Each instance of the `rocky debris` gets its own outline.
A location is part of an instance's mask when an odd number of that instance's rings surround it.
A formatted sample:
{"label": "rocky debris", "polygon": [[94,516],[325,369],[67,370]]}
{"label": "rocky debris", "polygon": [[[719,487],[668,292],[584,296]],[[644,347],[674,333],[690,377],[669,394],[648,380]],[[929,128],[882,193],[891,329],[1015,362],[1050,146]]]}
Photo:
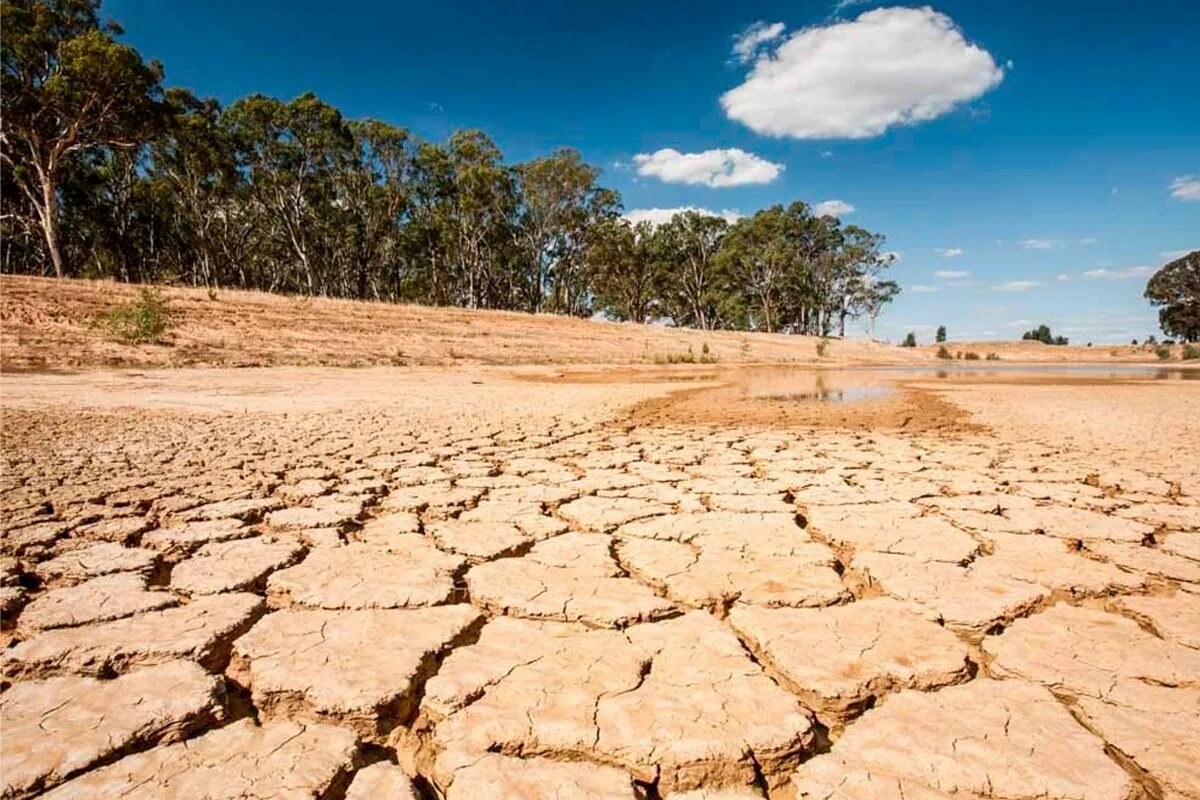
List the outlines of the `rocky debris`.
{"label": "rocky debris", "polygon": [[168,559],[177,560],[207,544],[247,538],[255,535],[255,530],[236,518],[223,518],[212,520],[190,522],[152,530],[143,535],[140,546],[162,552]]}
{"label": "rocky debris", "polygon": [[1161,638],[1171,640],[1194,649],[1200,649],[1200,599],[1184,593],[1178,593],[1173,596],[1141,596],[1135,595],[1123,597],[1117,602],[1117,606],[1150,627]]}
{"label": "rocky debris", "polygon": [[26,631],[70,627],[119,619],[141,613],[176,606],[179,602],[179,598],[170,592],[148,590],[145,577],[139,573],[119,572],[94,578],[77,585],[50,590],[36,597],[25,608],[20,618],[20,627]]}
{"label": "rocky debris", "polygon": [[98,675],[125,672],[135,667],[152,665],[178,659],[193,660],[208,668],[218,669],[223,666],[231,643],[252,624],[262,611],[262,598],[248,594],[226,594],[198,598],[180,607],[148,612],[113,621],[40,632],[5,651],[4,670],[13,677],[39,677],[63,673]]}
{"label": "rocky debris", "polygon": [[350,731],[325,725],[273,722],[259,726],[247,718],[195,739],[134,754],[73,779],[43,796],[51,800],[93,800],[100,797],[120,797],[126,800],[158,800],[162,798],[196,798],[227,799],[265,797],[298,800],[325,796],[332,787],[344,783],[358,758],[355,737]]}
{"label": "rocky debris", "polygon": [[253,539],[208,544],[198,550],[196,554],[175,566],[171,575],[171,586],[178,591],[193,595],[200,595],[261,589],[267,576],[276,570],[294,563],[302,557],[305,551],[298,543],[269,544]]}
{"label": "rocky debris", "polygon": [[478,643],[454,651],[428,686],[427,704],[449,715],[435,726],[432,739],[437,755],[434,777],[442,787],[455,783],[458,772],[489,752],[519,752],[525,755],[554,754],[623,765],[637,780],[655,782],[663,793],[705,786],[748,786],[760,769],[771,782],[784,777],[813,741],[812,719],[799,703],[767,677],[744,651],[736,638],[710,615],[698,612],[662,622],[633,626],[625,631],[589,630],[569,625],[498,620],[485,626]]}
{"label": "rocky debris", "polygon": [[450,600],[454,590],[454,575],[465,562],[461,557],[442,552],[423,537],[409,534],[405,539],[387,547],[353,543],[338,547],[317,548],[299,565],[273,573],[267,580],[267,599],[275,607],[303,606],[312,608],[337,609],[398,608],[441,604]]}
{"label": "rocky debris", "polygon": [[104,575],[121,572],[131,572],[146,575],[152,572],[158,562],[158,554],[151,550],[127,547],[114,543],[104,542],[70,551],[37,565],[36,572],[43,580],[53,583],[73,584]]}
{"label": "rocky debris", "polygon": [[287,719],[335,723],[350,728],[364,738],[380,740],[390,729],[413,714],[418,693],[438,664],[439,655],[458,642],[482,617],[467,604],[418,609],[371,609],[347,611],[287,610],[268,614],[234,644],[228,676],[250,689],[261,719]]}
{"label": "rocky debris", "polygon": [[430,524],[428,531],[440,548],[466,557],[476,563],[503,556],[515,554],[531,545],[533,540],[514,524],[503,522],[447,520]]}
{"label": "rocky debris", "polygon": [[109,681],[85,677],[61,677],[17,683],[0,697],[0,713],[4,722],[4,736],[0,738],[4,763],[1,797],[26,797],[53,786],[99,762],[137,747],[178,740],[220,719],[223,713],[222,681],[191,662],[175,661],[134,671]]}
{"label": "rocky debris", "polygon": [[968,798],[1044,798],[1048,800],[1129,800],[1133,795],[1132,779],[1104,753],[1104,742],[1079,725],[1046,689],[1026,682],[981,679],[933,692],[906,691],[892,697],[851,725],[828,753],[804,762],[791,780],[797,798],[836,798],[850,800],[919,798],[956,800]]}
{"label": "rocky debris", "polygon": [[378,762],[357,771],[344,796],[344,800],[420,800],[420,796],[408,775],[396,765],[386,762]]}
{"label": "rocky debris", "polygon": [[583,761],[559,761],[546,758],[514,758],[497,754],[488,754],[457,772],[446,793],[447,800],[476,800],[480,798],[540,798],[556,797],[573,800],[632,800],[636,797],[629,775],[617,768]]}
{"label": "rocky debris", "polygon": [[991,658],[990,669],[996,675],[1017,677],[1043,684],[1057,691],[1102,698],[1116,677],[1169,686],[1190,685],[1200,687],[1200,651],[1162,640],[1143,630],[1131,619],[1101,610],[1060,604],[1041,613],[1015,622],[1000,635],[987,637],[982,645]]}
{"label": "rocky debris", "polygon": [[521,617],[585,623],[592,626],[619,627],[642,621],[661,618],[676,612],[674,604],[633,579],[621,577],[619,567],[611,558],[609,537],[596,534],[564,534],[536,544],[526,556],[487,562],[473,567],[465,574],[472,601],[494,612]]}
{"label": "rocky debris", "polygon": [[631,521],[672,512],[671,507],[656,501],[627,497],[602,497],[588,495],[561,505],[557,513],[565,520],[585,530],[606,532]]}
{"label": "rocky debris", "polygon": [[825,609],[774,609],[737,605],[730,612],[729,623],[760,661],[771,668],[807,707],[814,709],[824,721],[840,724],[877,703],[884,695],[904,689],[931,690],[968,680],[973,673],[966,646],[950,631],[915,614],[903,604],[889,598],[877,598]]}

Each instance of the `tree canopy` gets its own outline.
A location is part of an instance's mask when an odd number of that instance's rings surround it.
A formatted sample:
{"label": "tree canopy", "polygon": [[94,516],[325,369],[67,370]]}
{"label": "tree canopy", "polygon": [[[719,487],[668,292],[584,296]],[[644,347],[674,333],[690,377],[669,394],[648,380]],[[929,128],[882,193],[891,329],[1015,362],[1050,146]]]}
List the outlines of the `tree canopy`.
{"label": "tree canopy", "polygon": [[1200,249],[1165,265],[1148,280],[1144,295],[1154,306],[1159,307],[1159,324],[1164,333],[1190,343],[1200,341]]}
{"label": "tree canopy", "polygon": [[5,213],[0,218],[0,271],[239,288],[313,295],[556,313],[685,326],[844,335],[847,319],[865,319],[870,326],[900,288],[883,276],[892,259],[882,252],[883,236],[812,212],[804,202],[773,206],[732,222],[690,210],[656,226],[625,221],[619,194],[601,184],[601,171],[570,148],[512,165],[485,131],[460,129],[443,142],[423,141],[402,127],[376,119],[351,119],[310,92],[288,101],[255,93],[226,106],[178,87],[164,88],[162,68],[119,40],[121,29],[100,21],[98,0],[3,0],[3,72],[0,150]]}

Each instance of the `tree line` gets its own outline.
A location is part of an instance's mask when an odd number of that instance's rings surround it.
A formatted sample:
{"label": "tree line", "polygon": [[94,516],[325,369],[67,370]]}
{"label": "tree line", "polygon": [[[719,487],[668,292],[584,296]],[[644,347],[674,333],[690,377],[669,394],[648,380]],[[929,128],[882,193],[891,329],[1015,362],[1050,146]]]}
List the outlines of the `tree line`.
{"label": "tree line", "polygon": [[493,140],[479,130],[458,131],[442,143],[421,140],[403,128],[373,119],[352,120],[310,93],[288,101],[257,94],[225,106],[180,88],[164,88],[162,68],[119,40],[120,28],[100,20],[98,0],[2,0],[3,74],[0,89],[0,177],[4,206],[0,224],[0,267],[4,272],[174,283],[326,296],[591,316],[596,313],[627,321],[818,334],[844,333],[847,318],[875,319],[900,288],[882,277],[891,262],[880,235],[814,213],[802,202],[774,206],[735,221],[688,211],[658,226],[623,219],[620,194],[599,184],[600,170],[569,148],[510,166]]}

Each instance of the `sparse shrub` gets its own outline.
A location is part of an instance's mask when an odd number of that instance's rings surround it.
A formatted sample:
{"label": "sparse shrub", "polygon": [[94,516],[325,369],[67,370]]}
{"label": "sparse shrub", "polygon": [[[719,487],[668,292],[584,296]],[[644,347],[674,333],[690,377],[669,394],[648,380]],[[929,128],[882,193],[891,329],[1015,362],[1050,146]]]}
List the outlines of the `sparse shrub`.
{"label": "sparse shrub", "polygon": [[905,347],[915,348],[917,344],[915,333],[909,331],[903,341],[902,346]]}
{"label": "sparse shrub", "polygon": [[700,358],[700,363],[707,364],[717,363],[718,357],[712,353],[708,344],[709,343],[703,343]]}
{"label": "sparse shrub", "polygon": [[1136,346],[1139,344],[1138,340],[1135,338],[1131,340],[1131,344],[1132,346]]}
{"label": "sparse shrub", "polygon": [[826,356],[828,348],[828,340],[823,338],[818,343],[816,347],[816,353],[818,357],[823,358]]}
{"label": "sparse shrub", "polygon": [[1172,356],[1171,348],[1167,346],[1160,346],[1156,348],[1155,353],[1158,358],[1163,361],[1170,360]]}
{"label": "sparse shrub", "polygon": [[986,359],[988,361],[1000,361],[1001,357],[996,352],[992,352],[987,354]]}
{"label": "sparse shrub", "polygon": [[686,353],[668,353],[664,355],[656,357],[655,362],[659,364],[682,364],[680,363],[692,364],[697,362],[697,358],[692,347],[689,345]]}
{"label": "sparse shrub", "polygon": [[964,360],[972,361],[976,361],[980,360],[980,356],[977,352],[969,351],[964,354]]}
{"label": "sparse shrub", "polygon": [[944,345],[939,347],[936,354],[939,359],[944,359],[948,360],[952,359],[952,354]]}
{"label": "sparse shrub", "polygon": [[210,301],[215,301],[218,299],[217,290],[216,286],[207,286],[207,296]]}
{"label": "sparse shrub", "polygon": [[1182,356],[1183,360],[1195,360],[1200,359],[1200,346],[1191,344],[1187,344],[1183,346]]}
{"label": "sparse shrub", "polygon": [[143,288],[137,300],[115,306],[104,312],[100,319],[101,324],[112,338],[128,343],[150,343],[159,342],[168,329],[173,325],[173,313],[167,302],[158,291],[148,288]]}

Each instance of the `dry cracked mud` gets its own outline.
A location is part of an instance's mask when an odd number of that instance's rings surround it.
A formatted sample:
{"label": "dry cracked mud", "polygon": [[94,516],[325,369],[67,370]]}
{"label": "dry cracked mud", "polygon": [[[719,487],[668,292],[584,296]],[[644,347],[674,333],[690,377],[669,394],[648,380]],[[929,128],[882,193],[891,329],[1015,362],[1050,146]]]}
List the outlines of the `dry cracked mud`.
{"label": "dry cracked mud", "polygon": [[[69,403],[56,376],[6,376],[0,562],[4,646],[1,700],[3,798],[451,798],[914,800],[1162,800],[1200,797],[1200,467],[1180,454],[1200,451],[1193,386],[1120,388],[1118,409],[1097,407],[1094,389],[1042,383],[907,389],[903,409],[932,409],[930,420],[898,429],[890,412],[840,410],[827,426],[816,411],[700,412],[704,391],[624,372],[606,382],[478,370],[312,370],[73,376]],[[1149,423],[1166,409],[1193,419],[1160,432]],[[1074,410],[1049,428],[1039,419],[1049,401]],[[674,417],[669,392],[690,388]]]}

